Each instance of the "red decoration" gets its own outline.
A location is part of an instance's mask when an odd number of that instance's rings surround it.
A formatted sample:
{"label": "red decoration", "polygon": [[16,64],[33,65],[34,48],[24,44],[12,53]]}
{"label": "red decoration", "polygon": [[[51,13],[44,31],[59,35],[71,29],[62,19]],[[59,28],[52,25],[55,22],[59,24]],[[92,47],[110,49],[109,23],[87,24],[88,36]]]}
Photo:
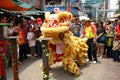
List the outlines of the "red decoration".
{"label": "red decoration", "polygon": [[71,18],[70,14],[68,18],[71,19]]}
{"label": "red decoration", "polygon": [[[5,41],[0,41],[0,53],[7,53],[6,52],[6,45],[9,43]],[[5,54],[5,55],[6,55],[7,54]]]}
{"label": "red decoration", "polygon": [[2,57],[2,54],[0,52],[0,77],[4,77],[5,75],[5,68],[4,61]]}
{"label": "red decoration", "polygon": [[37,18],[37,22],[38,24],[42,24],[42,19],[41,18]]}
{"label": "red decoration", "polygon": [[50,43],[49,46],[52,50],[56,51],[56,45]]}
{"label": "red decoration", "polygon": [[55,18],[54,22],[57,26],[58,24],[58,22]]}
{"label": "red decoration", "polygon": [[45,19],[44,22],[47,23],[48,21],[49,20]]}
{"label": "red decoration", "polygon": [[[59,58],[65,54],[57,54],[56,52],[55,56],[56,54],[56,58],[55,62],[60,62],[62,59]],[[55,44],[51,44],[50,42],[49,46],[52,50],[56,51],[56,45]]]}
{"label": "red decoration", "polygon": [[63,60],[59,58],[65,54],[57,54],[56,52],[56,58],[55,62],[59,62]]}
{"label": "red decoration", "polygon": [[4,65],[5,61],[4,57],[6,57],[6,53],[5,55],[6,51],[6,45],[9,43],[5,41],[0,41],[0,77],[4,77],[5,75],[5,63]]}

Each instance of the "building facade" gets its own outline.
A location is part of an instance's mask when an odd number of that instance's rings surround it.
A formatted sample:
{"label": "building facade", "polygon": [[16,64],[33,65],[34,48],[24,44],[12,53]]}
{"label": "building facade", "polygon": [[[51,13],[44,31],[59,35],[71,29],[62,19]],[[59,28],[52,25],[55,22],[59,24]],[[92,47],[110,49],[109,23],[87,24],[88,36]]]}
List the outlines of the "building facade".
{"label": "building facade", "polygon": [[108,0],[108,9],[112,10],[114,11],[108,12],[107,17],[108,15],[108,18],[113,15],[114,15],[116,11],[119,7],[118,1],[120,0]]}
{"label": "building facade", "polygon": [[41,10],[44,10],[45,6],[45,0],[22,0],[22,1],[27,3],[33,6],[33,8]]}
{"label": "building facade", "polygon": [[45,3],[46,7],[45,5],[45,11],[53,12],[51,11],[53,11],[55,7],[59,7],[61,11],[68,11],[72,13],[74,15],[79,15],[78,12],[79,10],[80,12],[80,0],[46,0],[46,5]]}

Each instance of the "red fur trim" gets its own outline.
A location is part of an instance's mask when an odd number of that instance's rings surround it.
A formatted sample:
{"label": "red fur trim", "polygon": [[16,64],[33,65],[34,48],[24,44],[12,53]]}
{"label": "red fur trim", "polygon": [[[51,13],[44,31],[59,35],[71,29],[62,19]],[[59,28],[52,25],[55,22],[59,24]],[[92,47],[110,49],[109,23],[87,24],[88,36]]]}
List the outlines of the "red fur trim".
{"label": "red fur trim", "polygon": [[4,77],[5,75],[4,64],[3,65],[2,55],[0,55],[0,77]]}
{"label": "red fur trim", "polygon": [[58,62],[63,61],[61,60],[63,59],[59,58],[65,54],[56,54],[56,58],[55,62]]}
{"label": "red fur trim", "polygon": [[0,48],[2,48],[2,52],[1,50],[0,53],[4,53],[5,55],[6,51],[6,45],[10,44],[9,43],[5,41],[0,41]]}
{"label": "red fur trim", "polygon": [[56,51],[56,45],[50,43],[49,46],[52,50]]}

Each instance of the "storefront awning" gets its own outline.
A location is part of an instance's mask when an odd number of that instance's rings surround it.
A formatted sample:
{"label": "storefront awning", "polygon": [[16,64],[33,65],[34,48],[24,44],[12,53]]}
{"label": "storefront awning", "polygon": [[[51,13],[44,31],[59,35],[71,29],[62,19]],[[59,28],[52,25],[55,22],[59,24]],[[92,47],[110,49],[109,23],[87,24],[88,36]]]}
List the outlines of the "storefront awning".
{"label": "storefront awning", "polygon": [[27,15],[40,15],[41,13],[41,16],[44,12],[45,14],[45,11],[35,10],[37,9],[30,9],[32,10],[25,11],[20,14]]}
{"label": "storefront awning", "polygon": [[23,2],[20,0],[0,0],[0,7],[1,9],[5,9],[11,11],[26,11],[32,8],[32,6],[28,4]]}

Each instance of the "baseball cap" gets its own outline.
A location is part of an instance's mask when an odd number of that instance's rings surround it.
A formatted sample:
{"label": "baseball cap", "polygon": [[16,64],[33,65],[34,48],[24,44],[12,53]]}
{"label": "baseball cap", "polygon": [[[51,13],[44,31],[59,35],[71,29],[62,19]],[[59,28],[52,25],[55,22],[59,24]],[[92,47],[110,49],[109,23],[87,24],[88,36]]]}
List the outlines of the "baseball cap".
{"label": "baseball cap", "polygon": [[41,18],[37,18],[37,22],[38,24],[42,24],[42,19]]}
{"label": "baseball cap", "polygon": [[86,21],[90,21],[90,18],[85,18],[84,20]]}

